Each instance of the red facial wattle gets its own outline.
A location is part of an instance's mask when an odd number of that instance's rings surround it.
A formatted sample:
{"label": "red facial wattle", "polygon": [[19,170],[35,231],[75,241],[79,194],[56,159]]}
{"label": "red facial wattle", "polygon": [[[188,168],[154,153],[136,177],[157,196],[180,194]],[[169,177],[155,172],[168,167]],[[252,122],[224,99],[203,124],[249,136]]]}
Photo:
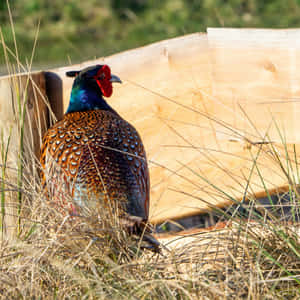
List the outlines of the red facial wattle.
{"label": "red facial wattle", "polygon": [[111,80],[111,71],[109,67],[110,66],[104,65],[98,72],[96,76],[95,75],[95,79],[104,97],[110,97],[112,94],[112,84],[110,80]]}

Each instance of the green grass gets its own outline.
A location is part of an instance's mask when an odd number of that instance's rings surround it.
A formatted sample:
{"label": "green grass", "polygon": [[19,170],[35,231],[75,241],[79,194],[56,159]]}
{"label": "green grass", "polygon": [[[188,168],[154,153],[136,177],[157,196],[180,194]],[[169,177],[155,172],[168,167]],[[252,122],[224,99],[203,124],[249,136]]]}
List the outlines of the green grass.
{"label": "green grass", "polygon": [[1,135],[1,162],[2,160],[1,173],[1,216],[0,221],[1,235],[3,239],[5,222],[4,219],[6,214],[5,205],[5,192],[6,172],[6,168],[7,164],[8,152],[11,136],[11,127],[10,130],[8,138],[5,144],[3,132],[2,130]]}
{"label": "green grass", "polygon": [[[244,0],[212,1],[208,0],[198,1],[168,0],[164,1],[150,0],[130,0],[78,1],[72,0],[64,1],[52,0],[51,5],[45,0],[9,0],[11,11],[14,19],[16,39],[18,43],[20,58],[23,62],[32,55],[32,45],[35,39],[36,28],[40,23],[40,33],[38,43],[39,50],[35,55],[34,68],[51,67],[74,63],[104,56],[128,49],[137,47],[157,41],[194,32],[205,32],[207,27],[220,27],[283,28],[300,27],[299,15],[300,11],[300,0],[275,1]],[[11,29],[10,18],[7,11],[6,1],[2,1],[0,5],[0,19],[1,29],[7,44],[10,48],[14,48],[14,41]],[[4,65],[5,61],[0,54],[0,65]]]}

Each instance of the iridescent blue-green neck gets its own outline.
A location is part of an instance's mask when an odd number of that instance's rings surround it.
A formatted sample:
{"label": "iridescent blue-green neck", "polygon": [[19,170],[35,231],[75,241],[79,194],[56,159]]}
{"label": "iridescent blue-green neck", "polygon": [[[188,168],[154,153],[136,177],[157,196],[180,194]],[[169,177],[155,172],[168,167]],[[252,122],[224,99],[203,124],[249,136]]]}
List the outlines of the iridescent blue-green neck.
{"label": "iridescent blue-green neck", "polygon": [[93,87],[93,86],[82,83],[76,83],[76,80],[75,81],[71,93],[69,105],[66,113],[76,112],[99,109],[103,110],[107,110],[114,111],[107,103],[104,99],[100,90],[97,86]]}

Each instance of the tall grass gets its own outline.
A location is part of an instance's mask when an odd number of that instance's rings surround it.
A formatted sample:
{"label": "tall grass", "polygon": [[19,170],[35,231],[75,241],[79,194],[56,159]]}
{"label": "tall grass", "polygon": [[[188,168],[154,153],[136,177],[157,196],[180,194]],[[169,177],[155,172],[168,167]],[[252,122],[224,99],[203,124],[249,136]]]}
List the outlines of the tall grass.
{"label": "tall grass", "polygon": [[10,142],[11,134],[11,128],[10,130],[6,145],[4,140],[3,131],[1,133],[1,146],[2,144],[1,151],[2,166],[1,179],[1,216],[0,225],[2,238],[3,238],[5,222],[4,220],[6,212],[5,211],[5,190],[6,172],[6,168],[8,155],[8,151]]}

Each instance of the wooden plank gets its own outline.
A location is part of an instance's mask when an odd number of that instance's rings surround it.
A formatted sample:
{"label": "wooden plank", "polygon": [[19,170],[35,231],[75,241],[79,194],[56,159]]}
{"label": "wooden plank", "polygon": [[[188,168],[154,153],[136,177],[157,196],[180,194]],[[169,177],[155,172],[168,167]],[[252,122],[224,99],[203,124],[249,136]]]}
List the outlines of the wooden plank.
{"label": "wooden plank", "polygon": [[[300,104],[298,100],[300,94],[298,69],[300,52],[300,30],[231,29],[208,28],[208,35],[209,44],[211,51],[211,59],[213,67],[213,95],[216,102],[214,114],[241,132],[244,136],[259,140],[267,133],[273,141],[282,142],[273,119],[275,119],[279,128],[283,129],[287,143],[300,143],[300,138],[298,116],[300,108]],[[247,119],[251,119],[252,125]]]}
{"label": "wooden plank", "polygon": [[[6,164],[6,173],[4,189],[5,189],[5,207],[4,232],[7,238],[14,238],[18,224],[17,219],[19,205],[17,193],[18,188],[17,181],[20,158],[23,162],[24,168],[23,172],[37,177],[38,168],[36,164],[40,149],[42,136],[45,132],[48,125],[48,116],[47,107],[45,99],[45,78],[42,72],[37,73],[0,77],[0,121],[1,135],[3,135],[3,142],[0,143],[0,150],[6,152],[7,142],[10,135],[10,142],[8,148],[8,158]],[[22,127],[24,128],[23,147],[23,157],[20,156],[21,132]],[[4,163],[2,154],[0,160],[2,173]],[[24,111],[24,124],[21,120]],[[1,188],[3,187],[1,179]]]}
{"label": "wooden plank", "polygon": [[[280,31],[267,31],[257,35],[248,31],[228,32],[209,29],[208,35],[195,34],[158,43],[79,65],[52,70],[52,75],[57,75],[58,88],[63,90],[63,98],[52,98],[60,117],[67,107],[73,78],[65,78],[65,71],[84,67],[98,63],[105,63],[111,66],[112,72],[120,77],[124,82],[122,86],[115,86],[114,94],[108,101],[122,116],[133,124],[141,134],[144,141],[150,164],[151,188],[151,203],[150,214],[152,222],[160,222],[170,218],[178,218],[206,211],[212,206],[221,206],[229,204],[231,198],[240,200],[246,195],[265,195],[265,186],[273,192],[286,187],[288,180],[272,152],[274,146],[280,159],[286,162],[286,152],[273,126],[269,131],[273,144],[256,144],[262,142],[271,119],[269,109],[273,113],[280,126],[284,126],[291,158],[295,156],[292,143],[298,142],[297,123],[297,104],[286,100],[283,105],[282,99],[291,99],[298,94],[296,69],[292,64],[296,59],[298,54],[296,43],[293,49],[274,42],[279,37],[291,46],[292,36],[298,34],[295,30],[288,38],[284,39],[285,33]],[[295,162],[291,162],[290,170],[292,175],[297,177]],[[254,128],[247,118],[253,118]],[[57,84],[50,80],[53,89]],[[262,183],[261,176],[266,179]],[[298,144],[295,149],[299,151]],[[244,44],[249,38],[249,43]]]}

